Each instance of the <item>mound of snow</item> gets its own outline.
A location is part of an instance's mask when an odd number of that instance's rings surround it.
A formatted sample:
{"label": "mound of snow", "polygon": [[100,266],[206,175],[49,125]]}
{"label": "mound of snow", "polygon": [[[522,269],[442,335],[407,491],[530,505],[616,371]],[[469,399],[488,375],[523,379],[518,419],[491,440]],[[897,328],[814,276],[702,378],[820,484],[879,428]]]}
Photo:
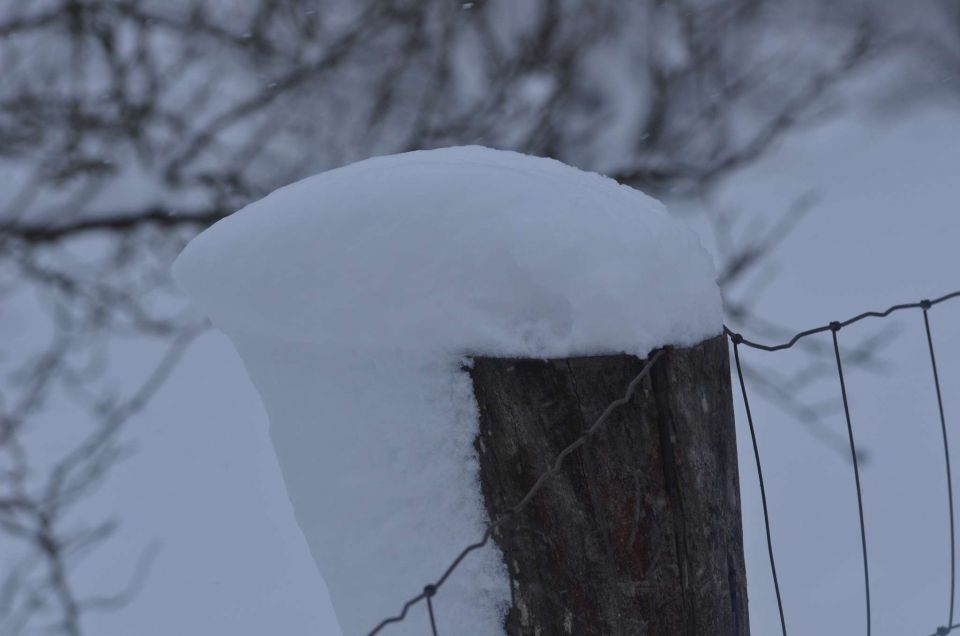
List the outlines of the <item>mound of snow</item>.
{"label": "mound of snow", "polygon": [[[659,202],[614,181],[549,160],[474,146],[409,153],[367,160],[286,186],[214,225],[191,242],[173,266],[178,283],[235,343],[270,415],[272,437],[297,518],[328,587],[344,634],[362,634],[439,574],[462,547],[476,539],[487,520],[479,490],[473,444],[478,419],[469,378],[460,368],[464,354],[546,357],[618,352],[642,355],[663,344],[693,344],[720,332],[722,313],[711,260],[693,233],[668,216]],[[499,554],[493,546],[468,558],[435,599],[440,623],[464,636],[501,634],[500,617],[510,592]],[[390,627],[390,634],[425,634],[425,618],[416,611],[403,625]]]}
{"label": "mound of snow", "polygon": [[554,161],[476,147],[415,152],[367,160],[286,186],[213,226],[189,244],[174,269],[181,284],[221,329],[322,347],[442,349],[545,357],[606,351],[644,353],[663,343],[693,343],[717,331],[722,320],[711,261],[695,235],[667,215],[661,204],[631,188]]}

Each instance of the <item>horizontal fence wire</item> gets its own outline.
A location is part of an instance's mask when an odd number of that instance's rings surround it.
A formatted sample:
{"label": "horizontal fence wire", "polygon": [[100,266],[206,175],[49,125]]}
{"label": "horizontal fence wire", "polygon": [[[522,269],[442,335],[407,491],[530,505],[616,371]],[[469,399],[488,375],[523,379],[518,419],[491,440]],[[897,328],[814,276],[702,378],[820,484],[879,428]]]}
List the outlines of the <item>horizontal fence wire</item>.
{"label": "horizontal fence wire", "polygon": [[[846,327],[867,318],[884,318],[898,311],[909,309],[918,309],[929,308],[960,296],[960,291],[956,291],[932,300],[923,300],[918,302],[894,305],[883,311],[868,311],[843,321],[833,322],[814,328],[799,332],[783,344],[769,345],[756,342],[741,337],[741,343],[749,347],[770,352],[789,349],[796,345],[799,341],[810,336],[831,331],[834,325],[839,325],[839,328]],[[739,335],[724,325],[724,332],[729,336]]]}
{"label": "horizontal fence wire", "polygon": [[[831,332],[852,460],[858,507],[863,562],[867,636],[871,634],[871,612],[870,583],[864,509],[857,452],[838,336],[840,330],[867,318],[885,318],[896,312],[911,309],[922,309],[926,339],[929,352],[940,419],[949,503],[950,557],[950,585],[948,622],[928,636],[944,636],[959,628],[960,624],[954,623],[955,607],[956,542],[951,467],[946,420],[929,314],[932,307],[960,296],[960,290],[933,299],[894,305],[882,311],[867,311],[843,321],[835,321],[797,333],[781,344],[765,344],[749,340],[724,325],[723,332],[733,345],[734,359],[749,427],[759,483],[769,561],[774,585],[782,634],[787,636],[787,625],[776,565],[766,487],[763,479],[761,455],[740,357],[740,345],[769,353],[790,349],[803,339],[821,333]],[[432,601],[439,590],[469,554],[487,545],[496,530],[520,513],[546,484],[560,472],[567,457],[583,445],[602,428],[613,412],[631,400],[637,388],[665,351],[661,348],[650,356],[642,369],[629,383],[622,397],[612,402],[585,432],[557,455],[549,469],[542,473],[523,498],[489,524],[480,540],[464,548],[436,581],[425,586],[421,592],[406,601],[398,614],[381,620],[366,636],[375,636],[389,625],[404,621],[412,607],[425,600],[431,632],[435,636],[439,633]]]}

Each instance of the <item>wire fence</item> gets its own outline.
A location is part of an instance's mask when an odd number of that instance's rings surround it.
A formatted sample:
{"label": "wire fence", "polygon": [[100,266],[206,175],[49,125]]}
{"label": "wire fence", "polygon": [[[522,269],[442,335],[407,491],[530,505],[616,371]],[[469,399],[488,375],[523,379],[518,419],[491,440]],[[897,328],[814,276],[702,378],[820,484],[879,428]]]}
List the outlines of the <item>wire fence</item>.
{"label": "wire fence", "polygon": [[[749,340],[724,325],[724,333],[733,346],[733,357],[746,415],[759,485],[767,549],[782,634],[788,636],[787,622],[777,570],[766,490],[758,441],[739,349],[745,347],[767,352],[774,352],[791,349],[804,339],[814,335],[830,332],[852,463],[859,520],[867,636],[872,634],[872,619],[867,535],[860,475],[859,458],[851,415],[839,338],[842,329],[868,318],[885,318],[897,312],[921,309],[941,427],[949,516],[949,537],[950,585],[948,620],[928,636],[946,636],[960,627],[955,621],[956,589],[956,545],[952,477],[948,437],[941,384],[929,314],[934,307],[952,299],[960,298],[960,290],[934,299],[895,305],[883,311],[868,311],[843,321],[836,321],[797,333],[787,341],[777,344],[765,344]],[[603,429],[612,414],[631,400],[638,387],[665,352],[658,350],[649,357],[641,370],[630,382],[621,397],[611,403],[586,431],[558,454],[547,471],[542,473],[523,498],[489,524],[480,540],[465,547],[435,581],[424,586],[421,592],[410,598],[396,615],[384,618],[366,636],[376,636],[390,625],[405,621],[411,608],[425,601],[432,636],[439,636],[433,601],[438,591],[464,560],[473,552],[487,545],[496,530],[523,511],[549,481],[561,471],[567,458]]]}

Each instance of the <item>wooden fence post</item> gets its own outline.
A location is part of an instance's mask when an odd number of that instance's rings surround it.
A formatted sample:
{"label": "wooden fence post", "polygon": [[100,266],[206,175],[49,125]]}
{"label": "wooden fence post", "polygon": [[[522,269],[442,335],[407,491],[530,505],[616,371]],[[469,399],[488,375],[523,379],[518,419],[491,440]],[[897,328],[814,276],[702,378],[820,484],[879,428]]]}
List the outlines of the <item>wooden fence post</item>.
{"label": "wooden fence post", "polygon": [[[511,582],[512,604],[505,621],[509,636],[597,635],[612,636],[749,636],[734,421],[726,339],[720,335],[691,348],[669,349],[656,363],[629,404],[617,411],[598,435],[568,458],[564,469],[542,490],[524,511],[497,530],[493,537],[502,551]],[[645,363],[627,354],[549,360],[474,357],[471,375],[480,413],[480,431],[476,441],[482,491],[491,519],[519,501],[559,452],[577,438],[624,389]]]}

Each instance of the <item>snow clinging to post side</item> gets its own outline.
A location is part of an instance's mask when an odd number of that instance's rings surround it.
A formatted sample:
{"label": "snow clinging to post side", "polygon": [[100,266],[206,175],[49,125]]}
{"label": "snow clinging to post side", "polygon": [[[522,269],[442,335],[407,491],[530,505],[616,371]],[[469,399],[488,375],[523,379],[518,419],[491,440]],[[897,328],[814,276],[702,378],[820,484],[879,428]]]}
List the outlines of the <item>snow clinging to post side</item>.
{"label": "snow clinging to post side", "polygon": [[[363,161],[286,186],[211,227],[189,244],[174,266],[177,281],[237,347],[270,415],[271,433],[298,521],[328,587],[344,634],[362,634],[438,574],[464,545],[475,540],[487,520],[479,490],[473,446],[477,417],[469,377],[461,371],[462,357],[472,354],[542,357],[621,352],[643,355],[660,344],[695,344],[721,330],[720,302],[711,260],[693,233],[670,217],[657,201],[603,177],[548,160],[478,146],[413,152]],[[438,619],[465,636],[501,634],[500,614],[510,595],[498,552],[492,547],[468,559],[436,597]],[[390,634],[424,633],[416,616]]]}

